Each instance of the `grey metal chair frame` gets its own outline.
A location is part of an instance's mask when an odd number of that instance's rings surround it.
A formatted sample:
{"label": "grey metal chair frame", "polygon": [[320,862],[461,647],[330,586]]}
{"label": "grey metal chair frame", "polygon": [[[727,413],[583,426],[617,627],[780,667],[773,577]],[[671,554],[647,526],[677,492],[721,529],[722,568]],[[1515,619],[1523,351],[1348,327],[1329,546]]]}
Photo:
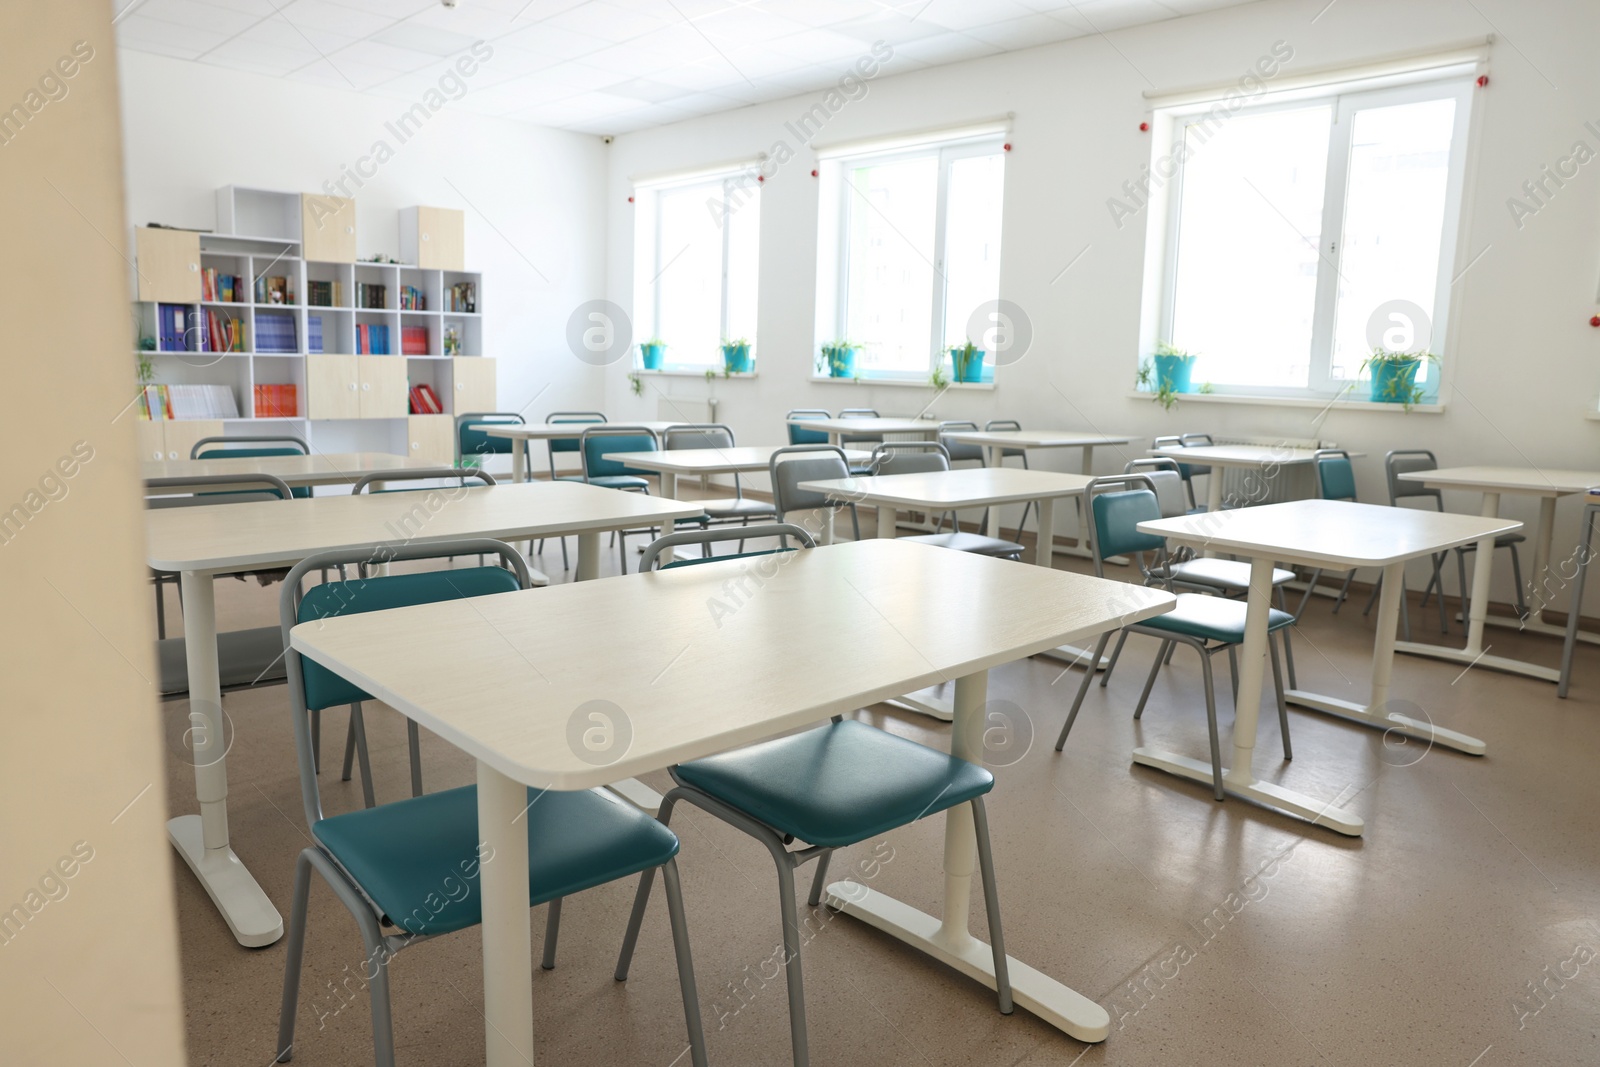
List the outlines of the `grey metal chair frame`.
{"label": "grey metal chair frame", "polygon": [[[1219,651],[1228,651],[1235,701],[1238,694],[1238,645],[1230,643],[1212,644],[1204,639],[1135,623],[1121,628],[1119,634],[1135,633],[1156,638],[1162,642],[1148,674],[1133,716],[1135,720],[1141,719],[1157,675],[1169,652],[1181,643],[1197,650],[1202,667],[1215,800],[1225,800],[1221,764],[1221,755],[1211,657]],[[1089,514],[1088,530],[1091,556],[1097,577],[1104,578],[1104,561],[1100,552],[1097,524],[1093,518],[1093,499],[1098,493],[1112,489],[1144,488],[1156,495],[1156,484],[1145,474],[1131,474],[1096,478],[1084,489],[1083,506]],[[1292,759],[1288,716],[1278,650],[1269,633],[1268,642],[1285,760]],[[1096,672],[1086,671],[1055,746],[1057,753],[1062,750]],[[1111,635],[1111,630],[1100,635],[1088,663],[1098,662]],[[1167,554],[1164,547],[1156,551],[1158,572]],[[1165,587],[1172,592],[1170,581]]]}
{"label": "grey metal chair frame", "polygon": [[839,504],[825,501],[814,504],[807,504],[785,499],[786,493],[778,473],[779,466],[783,461],[782,457],[811,453],[829,452],[836,456],[848,477],[850,469],[843,449],[835,445],[809,445],[787,446],[774,451],[769,460],[768,469],[777,521],[783,522],[787,511],[802,509],[826,509],[836,512],[842,507],[848,507],[851,517],[854,540],[861,540],[857,507],[855,503]]}
{"label": "grey metal chair frame", "polygon": [[[889,442],[876,446],[871,453],[870,472],[874,474],[893,474],[896,453],[921,453],[938,460],[938,464],[927,469],[948,471],[950,467],[949,453],[942,443],[925,441],[909,442]],[[957,546],[947,545],[940,547],[952,547],[985,555],[1020,560],[1022,545],[981,534],[963,536],[984,538],[994,543],[988,550],[978,547],[962,549]],[[941,529],[944,518],[949,517],[954,535],[962,535],[958,513],[953,509],[941,515],[937,529]],[[919,535],[907,539],[926,542],[933,538],[940,538],[947,535],[937,532],[930,535]],[[914,468],[921,465],[914,461],[910,464]],[[1005,546],[1004,552],[999,546]]]}
{"label": "grey metal chair frame", "polygon": [[309,455],[311,451],[309,444],[305,439],[293,434],[272,434],[270,435],[212,436],[201,438],[191,448],[189,459],[197,459],[203,448],[208,445],[230,445],[275,443],[280,444],[288,443],[297,446],[303,454]]}
{"label": "grey metal chair frame", "polygon": [[[611,436],[624,437],[648,436],[656,443],[658,451],[661,446],[660,434],[645,426],[630,424],[609,425],[582,430],[579,440],[579,456],[582,467],[582,479],[585,484],[590,484],[590,476],[587,459],[588,455],[587,442],[592,439]],[[614,531],[614,537],[619,549],[620,574],[628,574],[626,548],[627,538],[630,534],[645,533],[654,538],[659,527],[652,526],[644,528]],[[649,486],[617,487],[620,491],[641,493],[650,496]],[[565,545],[563,540],[564,565],[565,561]]]}
{"label": "grey metal chair frame", "polygon": [[805,548],[816,548],[816,541],[810,532],[793,523],[770,523],[742,528],[714,528],[681,532],[659,537],[647,546],[640,560],[639,571],[643,573],[656,569],[660,553],[665,549],[698,544],[703,545],[725,541],[751,538],[778,537],[781,547],[787,549],[789,538],[794,538]]}
{"label": "grey metal chair frame", "polygon": [[[464,427],[470,424],[481,422],[485,425],[526,425],[526,419],[518,412],[470,412],[457,415],[454,421],[454,436],[453,447],[457,467],[467,458],[461,450],[461,432]],[[515,440],[511,441],[513,448],[524,447],[526,443]],[[531,477],[531,470],[527,474]],[[498,453],[487,453],[491,455]]]}
{"label": "grey metal chair frame", "polygon": [[[385,934],[383,913],[325,849],[315,843],[298,853],[286,952],[276,1063],[292,1060],[312,870],[319,874],[349,911],[360,929],[369,963],[361,972],[368,985],[373,1025],[374,1056],[377,1067],[395,1067],[395,1052],[392,1009],[387,969],[392,958],[406,947],[444,935],[420,933]],[[309,827],[322,819],[299,654],[289,648],[289,632],[296,623],[301,581],[310,570],[378,558],[379,545],[362,549],[324,552],[303,561],[290,571],[284,596],[280,600],[280,622],[291,680],[292,715],[302,799]],[[675,859],[661,867],[695,1067],[705,1067],[703,1031],[688,944],[685,914]],[[528,568],[520,553],[503,542],[483,537],[421,545],[381,546],[384,559],[398,561],[476,554],[496,554],[517,576],[521,589],[530,589]],[[562,898],[549,901],[541,967],[554,968]],[[643,912],[637,907],[614,977],[625,981]],[[653,869],[642,874],[641,894],[647,892]]]}
{"label": "grey metal chair frame", "polygon": [[[557,411],[548,413],[544,420],[547,425],[559,421],[565,424],[581,424],[597,421],[602,424],[608,421],[603,411]],[[547,444],[546,450],[551,482],[563,477],[558,473],[555,460],[556,450],[554,446],[555,442],[551,440]],[[563,570],[570,570],[570,560],[565,536],[559,538],[563,559]],[[536,552],[542,556],[545,541],[542,537],[538,543]]]}
{"label": "grey metal chair frame", "polygon": [[[760,501],[748,501],[743,497],[741,476],[733,471],[734,508],[716,508],[717,501],[703,501],[709,525],[738,523],[747,527],[751,518],[775,517],[776,509]],[[737,447],[735,433],[729,425],[720,423],[684,424],[670,427],[661,434],[662,448],[669,451],[674,449],[673,437],[698,437],[703,443],[684,447],[709,448],[716,449]],[[720,436],[726,436],[726,444],[708,443]]]}
{"label": "grey metal chair frame", "polygon": [[[1198,468],[1191,464],[1179,463],[1179,473],[1188,494],[1191,508],[1199,508],[1192,480],[1194,474],[1201,469],[1208,475],[1212,474],[1209,467]],[[1173,435],[1156,435],[1152,440],[1152,448],[1187,448],[1186,436],[1204,436],[1209,444],[1210,435]]]}
{"label": "grey metal chair frame", "polygon": [[[1022,427],[1019,421],[1014,419],[991,419],[984,424],[984,432],[1022,431]],[[1027,470],[1030,466],[1026,449],[1018,448],[1002,448],[999,457],[999,465],[1003,466],[1006,458],[1020,458],[1022,467]],[[1033,501],[1024,502],[1024,508],[1017,529],[1019,535],[1023,532],[1029,513],[1033,506]],[[987,533],[987,518],[984,525]]]}
{"label": "grey metal chair frame", "polygon": [[[840,445],[859,444],[881,444],[884,440],[881,434],[840,434]],[[837,417],[842,420],[853,419],[878,418],[882,417],[876,408],[842,408]]]}
{"label": "grey metal chair frame", "polygon": [[[469,480],[476,480],[488,486],[496,485],[497,481],[492,474],[482,470],[445,467],[432,468],[413,468],[391,471],[375,472],[364,476],[353,484],[350,491],[352,495],[382,491],[370,489],[372,485],[391,482],[455,479],[463,483]],[[429,487],[412,487],[411,489],[398,491],[424,491]]]}

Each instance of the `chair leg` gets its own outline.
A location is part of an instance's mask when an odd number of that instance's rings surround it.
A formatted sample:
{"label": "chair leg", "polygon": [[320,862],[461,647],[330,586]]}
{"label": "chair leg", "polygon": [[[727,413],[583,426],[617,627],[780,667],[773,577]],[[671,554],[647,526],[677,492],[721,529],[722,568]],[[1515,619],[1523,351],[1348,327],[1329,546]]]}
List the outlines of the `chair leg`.
{"label": "chair leg", "polygon": [[1449,553],[1440,553],[1433,558],[1433,568],[1432,587],[1436,591],[1441,629],[1441,634],[1449,634],[1447,612],[1442,581],[1442,566]]}
{"label": "chair leg", "polygon": [[1381,573],[1379,579],[1374,584],[1362,613],[1364,618],[1369,616],[1373,606],[1376,602],[1381,591],[1383,580]]}
{"label": "chair leg", "polygon": [[[1296,679],[1295,666],[1290,637],[1290,631],[1293,627],[1286,627],[1279,632],[1282,633],[1284,658],[1289,688],[1294,689],[1298,688]],[[1278,590],[1280,610],[1288,611],[1286,591],[1281,585]]]}
{"label": "chair leg", "polygon": [[783,926],[783,944],[786,960],[786,980],[794,1067],[809,1067],[808,1033],[805,1012],[801,955],[801,940],[795,889],[794,870],[786,856],[774,853],[778,875],[781,917]]}
{"label": "chair leg", "polygon": [[[1102,671],[1099,684],[1103,688],[1107,687],[1111,674],[1117,663],[1127,638],[1127,631],[1122,629],[1119,633],[1118,639],[1104,671]],[[1093,674],[1093,663],[1085,668]]]}
{"label": "chair leg", "polygon": [[1175,643],[1169,640],[1164,640],[1161,645],[1156,656],[1153,661],[1133,716],[1135,720],[1141,719],[1142,715],[1155,680],[1169,650]]}
{"label": "chair leg", "polygon": [[1007,1015],[1012,1014],[1014,1009],[1009,973],[1009,962],[1005,950],[992,849],[985,807],[979,796],[971,801],[981,878],[983,887],[1000,1013]]}
{"label": "chair leg", "polygon": [[563,571],[570,571],[570,566],[568,555],[568,547],[564,536],[559,539],[560,541],[563,560]]}
{"label": "chair leg", "polygon": [[1237,708],[1239,681],[1237,646],[1230,645],[1227,650],[1228,654],[1231,680],[1232,698]]}
{"label": "chair leg", "polygon": [[861,541],[858,509],[855,504],[849,504],[850,508],[853,536],[856,541]]}
{"label": "chair leg", "polygon": [[1516,609],[1519,618],[1526,618],[1528,611],[1525,599],[1519,551],[1516,544],[1507,546],[1510,552],[1513,570]]}
{"label": "chair leg", "polygon": [[411,779],[413,797],[419,797],[423,795],[423,787],[422,770],[420,758],[420,734],[418,725],[415,721],[407,720],[408,738]]}
{"label": "chair leg", "polygon": [[[1288,716],[1278,649],[1270,634],[1268,640],[1275,690],[1276,700],[1285,761],[1292,759]],[[1287,627],[1279,632],[1286,635]]]}
{"label": "chair leg", "polygon": [[164,583],[159,579],[153,582],[156,607],[156,615],[158,627],[158,641],[167,637],[164,604]]}
{"label": "chair leg", "polygon": [[1110,636],[1109,632],[1101,634],[1093,651],[1090,665],[1086,667],[1085,673],[1062,730],[1055,745],[1055,751],[1061,752],[1074,722],[1094,675],[1092,664],[1098,661]]}
{"label": "chair leg", "polygon": [[365,807],[371,808],[376,806],[368,747],[364,727],[364,720],[361,708],[361,702],[356,702],[351,705],[351,713],[356,753],[360,766]]}
{"label": "chair leg", "polygon": [[555,966],[563,897],[558,897],[551,900],[548,905],[547,918],[541,966],[543,970],[552,970]]}
{"label": "chair leg", "polygon": [[352,707],[352,713],[349,719],[346,740],[341,777],[341,781],[346,782],[351,781],[356,745],[356,731],[355,716]]}
{"label": "chair leg", "polygon": [[[656,869],[650,868],[641,873],[639,886],[636,892],[635,902],[628,923],[614,976],[615,981],[626,981],[649,898]],[[663,804],[663,812],[660,818],[663,823],[667,821],[666,806]]]}
{"label": "chair leg", "polygon": [[312,743],[313,769],[315,773],[320,773],[321,720],[321,709],[310,711],[310,720]]}
{"label": "chair leg", "polygon": [[[1400,623],[1404,640],[1409,642],[1412,638],[1409,616],[1408,596],[1406,584],[1402,579],[1400,594]],[[1379,584],[1381,588],[1381,578]]]}
{"label": "chair leg", "polygon": [[1469,590],[1467,582],[1467,570],[1465,566],[1465,559],[1466,553],[1458,549],[1456,554],[1458,563],[1459,612],[1464,629],[1468,626],[1467,620],[1469,613]]}
{"label": "chair leg", "polygon": [[1320,578],[1321,568],[1314,568],[1308,580],[1299,606],[1294,613],[1297,623],[1308,605]]}
{"label": "chair leg", "polygon": [[822,891],[826,884],[826,877],[833,852],[829,850],[821,853],[817,861],[817,867],[813,880],[807,903],[809,907],[816,907],[820,905]]}
{"label": "chair leg", "polygon": [[1201,658],[1213,771],[1214,792],[1215,800],[1222,801],[1225,797],[1223,786],[1213,672],[1210,656],[1203,647],[1196,645]]}
{"label": "chair leg", "polygon": [[1335,601],[1331,614],[1337,614],[1339,610],[1346,598],[1356,572],[1353,568],[1348,574]]}
{"label": "chair leg", "polygon": [[375,1067],[395,1067],[395,1054],[391,1000],[388,979],[389,954],[376,919],[367,913],[358,918],[366,946],[368,963],[362,968],[362,977],[367,979],[373,1025]]}
{"label": "chair leg", "polygon": [[707,1061],[701,1012],[695,978],[679,877],[674,858],[669,860],[661,868],[674,944],[674,948],[693,1067],[706,1067]]}
{"label": "chair leg", "polygon": [[292,1057],[307,917],[311,866],[308,850],[303,850],[297,858],[289,928],[287,932],[285,970],[281,1003],[276,1062],[289,1062]]}

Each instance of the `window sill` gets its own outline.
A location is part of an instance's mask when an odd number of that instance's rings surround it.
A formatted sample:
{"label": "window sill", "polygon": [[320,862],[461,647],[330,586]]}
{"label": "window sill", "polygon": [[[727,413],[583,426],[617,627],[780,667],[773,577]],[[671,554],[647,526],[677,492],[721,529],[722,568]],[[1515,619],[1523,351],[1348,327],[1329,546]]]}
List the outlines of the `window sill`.
{"label": "window sill", "polygon": [[[872,378],[854,378],[813,375],[810,380],[814,383],[822,384],[903,387],[927,389],[932,388],[928,380]],[[975,383],[950,383],[945,386],[945,390],[991,391],[995,390],[995,381],[986,381]]]}
{"label": "window sill", "polygon": [[[693,378],[705,380],[707,368],[698,370],[678,369],[646,370],[641,368],[635,368],[630,371],[630,375],[637,375],[641,377],[670,377]],[[751,379],[757,377],[757,371],[734,373],[725,375],[720,369],[713,369],[713,378],[720,380],[725,377],[731,379]]]}
{"label": "window sill", "polygon": [[[1390,414],[1442,414],[1447,406],[1442,403],[1420,403],[1411,405],[1408,412],[1404,404],[1351,400],[1330,400],[1318,398],[1187,393],[1178,396],[1179,405],[1191,402],[1265,406],[1293,407],[1380,412]],[[1131,399],[1153,402],[1156,394],[1134,390],[1125,395]],[[1600,411],[1594,416],[1600,420]]]}

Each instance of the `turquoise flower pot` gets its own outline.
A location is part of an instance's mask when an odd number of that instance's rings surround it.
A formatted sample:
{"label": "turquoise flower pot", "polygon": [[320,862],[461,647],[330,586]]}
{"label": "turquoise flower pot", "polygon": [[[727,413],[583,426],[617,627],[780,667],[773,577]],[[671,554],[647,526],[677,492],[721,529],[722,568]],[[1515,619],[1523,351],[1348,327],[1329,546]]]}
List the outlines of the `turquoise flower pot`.
{"label": "turquoise flower pot", "polygon": [[830,376],[836,378],[854,378],[856,374],[857,349],[852,346],[841,348],[825,348],[824,351],[829,360]]}
{"label": "turquoise flower pot", "polygon": [[640,344],[640,350],[643,369],[656,371],[661,369],[663,361],[663,346],[658,344]]}
{"label": "turquoise flower pot", "polygon": [[751,369],[751,362],[748,344],[739,345],[723,345],[722,350],[724,357],[726,370],[730,373],[748,373]]}
{"label": "turquoise flower pot", "polygon": [[1158,392],[1164,385],[1174,393],[1191,393],[1191,374],[1194,361],[1193,356],[1154,355],[1153,360],[1156,373],[1156,388]]}
{"label": "turquoise flower pot", "polygon": [[1370,364],[1370,398],[1372,402],[1387,403],[1410,403],[1415,387],[1415,378],[1421,359],[1393,361],[1375,361]]}
{"label": "turquoise flower pot", "polygon": [[950,348],[950,352],[952,364],[953,381],[963,383],[976,383],[982,381],[984,360],[986,354],[984,350],[975,350],[970,358],[963,364],[960,358],[961,348]]}

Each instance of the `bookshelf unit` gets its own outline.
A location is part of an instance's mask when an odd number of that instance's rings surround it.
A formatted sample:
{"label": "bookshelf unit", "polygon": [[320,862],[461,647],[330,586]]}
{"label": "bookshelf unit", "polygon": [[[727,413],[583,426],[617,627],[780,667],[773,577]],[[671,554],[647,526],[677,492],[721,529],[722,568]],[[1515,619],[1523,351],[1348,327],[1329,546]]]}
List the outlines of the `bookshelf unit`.
{"label": "bookshelf unit", "polygon": [[[354,201],[228,185],[217,192],[218,233],[146,228],[137,230],[138,281],[135,311],[139,338],[156,339],[156,350],[139,352],[153,363],[153,384],[224,385],[237,405],[238,416],[219,419],[140,420],[141,456],[148,458],[186,458],[193,441],[208,435],[284,432],[303,436],[321,451],[380,450],[448,463],[454,459],[454,414],[496,409],[496,368],[484,351],[481,273],[355,260]],[[443,408],[443,414],[411,414],[409,387],[430,385]],[[294,385],[293,414],[280,413],[265,394],[257,404],[257,386]],[[324,257],[352,256],[348,259],[305,257],[307,247]]]}

